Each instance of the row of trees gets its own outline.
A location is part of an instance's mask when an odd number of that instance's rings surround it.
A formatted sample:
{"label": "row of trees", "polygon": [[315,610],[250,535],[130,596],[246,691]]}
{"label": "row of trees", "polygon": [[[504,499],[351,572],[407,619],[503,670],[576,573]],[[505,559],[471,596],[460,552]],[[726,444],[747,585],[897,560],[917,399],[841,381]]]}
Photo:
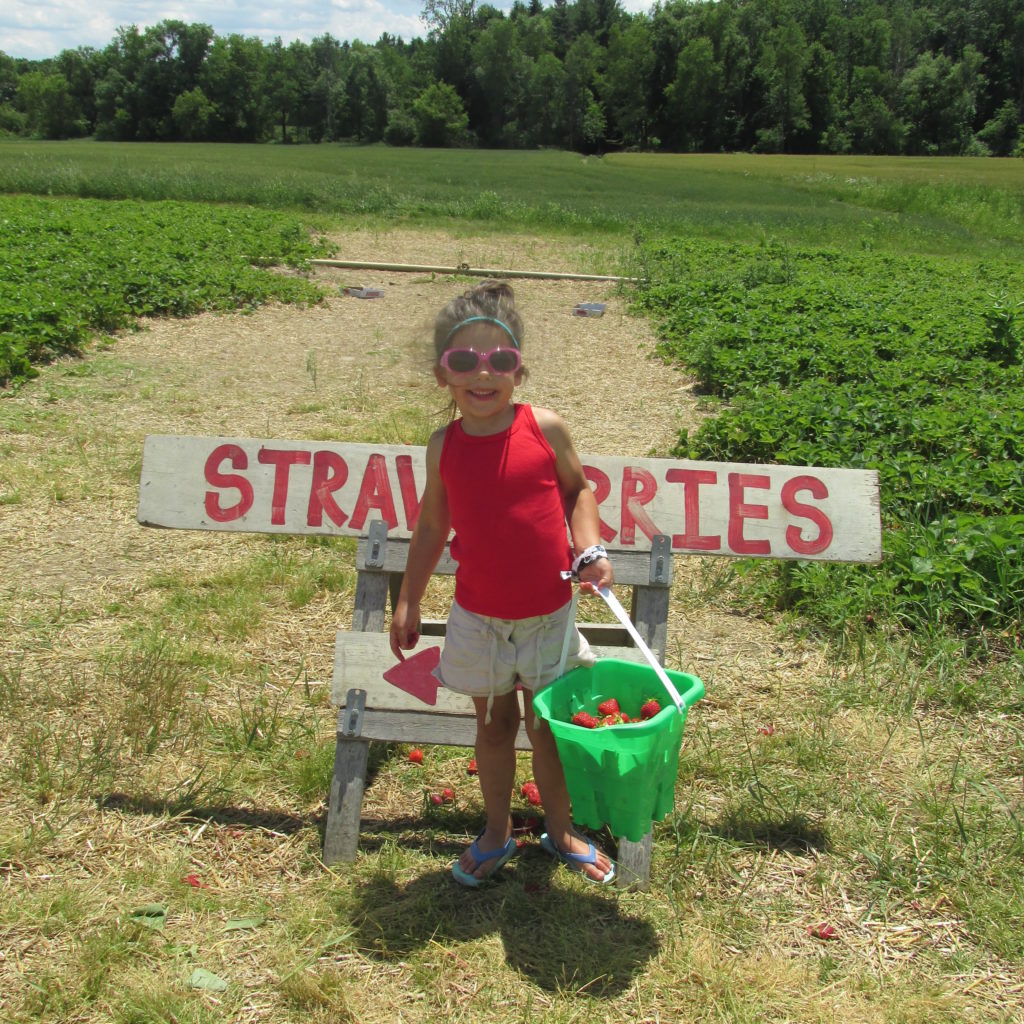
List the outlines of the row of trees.
{"label": "row of trees", "polygon": [[326,33],[306,43],[216,35],[210,26],[170,20],[145,29],[126,27],[106,48],[66,50],[51,60],[29,61],[0,54],[0,132],[55,138],[91,135],[103,140],[332,141],[510,148],[551,146],[592,151],[620,147],[697,151],[741,150],[886,154],[1022,154],[1024,148],[1024,0],[661,0],[646,13],[628,15],[615,0],[555,0],[550,6],[517,0],[508,14],[475,0],[426,0],[423,15],[429,34],[408,42],[385,34],[374,44],[342,43]]}

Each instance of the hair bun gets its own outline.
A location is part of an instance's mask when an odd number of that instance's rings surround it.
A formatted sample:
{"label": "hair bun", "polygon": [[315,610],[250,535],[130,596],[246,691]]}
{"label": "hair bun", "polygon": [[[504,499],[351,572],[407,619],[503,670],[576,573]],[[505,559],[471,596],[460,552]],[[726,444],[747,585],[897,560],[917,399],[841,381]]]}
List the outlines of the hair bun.
{"label": "hair bun", "polygon": [[486,295],[498,301],[505,300],[514,302],[514,293],[511,285],[504,281],[492,280],[485,280],[466,293],[467,297],[481,297]]}

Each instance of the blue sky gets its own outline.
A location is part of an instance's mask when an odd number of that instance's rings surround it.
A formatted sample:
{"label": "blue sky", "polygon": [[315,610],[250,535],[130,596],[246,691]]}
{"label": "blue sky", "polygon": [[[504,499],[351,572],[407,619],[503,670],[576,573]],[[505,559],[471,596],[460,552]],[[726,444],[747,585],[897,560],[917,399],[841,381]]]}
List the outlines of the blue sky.
{"label": "blue sky", "polygon": [[[296,0],[267,6],[236,0],[165,0],[155,3],[139,0],[6,0],[0,4],[0,49],[10,56],[36,59],[58,55],[61,50],[84,46],[101,48],[111,41],[118,27],[134,24],[142,28],[170,19],[210,24],[218,35],[239,34],[258,37],[269,42],[279,35],[286,43],[296,39],[307,41],[328,31],[337,39],[375,42],[384,31],[407,40],[426,33],[419,16],[423,0]],[[625,0],[622,5],[627,10],[649,10],[654,0]],[[512,0],[492,0],[495,6],[508,10]]]}

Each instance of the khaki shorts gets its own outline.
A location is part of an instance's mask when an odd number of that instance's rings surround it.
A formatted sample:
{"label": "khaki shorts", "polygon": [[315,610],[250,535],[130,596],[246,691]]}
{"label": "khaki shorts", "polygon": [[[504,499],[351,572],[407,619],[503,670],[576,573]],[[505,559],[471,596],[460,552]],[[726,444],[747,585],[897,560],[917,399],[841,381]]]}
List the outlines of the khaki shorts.
{"label": "khaki shorts", "polygon": [[[567,602],[562,608],[550,614],[515,620],[507,620],[476,615],[453,602],[447,624],[446,637],[439,665],[433,672],[448,689],[477,697],[495,696],[513,692],[518,682],[531,692],[542,688],[556,679],[571,603]],[[573,625],[565,671],[578,665],[593,665],[596,659],[587,642]]]}

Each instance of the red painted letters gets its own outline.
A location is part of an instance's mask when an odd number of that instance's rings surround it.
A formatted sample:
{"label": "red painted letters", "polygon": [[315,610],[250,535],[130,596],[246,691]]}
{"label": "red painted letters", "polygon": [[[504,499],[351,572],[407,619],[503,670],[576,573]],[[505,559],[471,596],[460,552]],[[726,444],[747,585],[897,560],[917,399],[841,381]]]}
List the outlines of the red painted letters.
{"label": "red painted letters", "polygon": [[669,469],[666,473],[666,481],[684,483],[684,533],[672,535],[672,547],[693,550],[718,551],[721,547],[721,535],[701,535],[699,519],[699,488],[701,484],[716,484],[718,476],[717,472],[709,470]]}
{"label": "red painted letters", "polygon": [[343,487],[348,478],[348,467],[343,458],[335,453],[328,450],[316,451],[313,457],[313,470],[307,515],[307,524],[311,526],[322,526],[324,510],[335,525],[342,526],[348,517],[337,504],[333,496],[333,492]]}
{"label": "red painted letters", "polygon": [[350,525],[357,530],[363,530],[369,509],[378,509],[382,514],[382,518],[392,527],[396,526],[398,521],[384,455],[375,453],[369,456]]}
{"label": "red painted letters", "polygon": [[395,460],[396,467],[405,515],[407,528],[411,531],[415,528],[421,505],[421,498],[416,493],[412,464],[412,457],[408,455],[398,455]]}
{"label": "red painted letters", "polygon": [[311,453],[307,451],[261,448],[257,457],[259,463],[275,465],[275,478],[271,508],[271,525],[285,525],[290,466],[294,464],[307,465],[311,462]]}
{"label": "red painted letters", "polygon": [[[600,506],[611,493],[611,482],[609,476],[601,470],[590,466],[583,466],[583,471],[586,478],[592,486],[596,503]],[[600,537],[603,542],[610,543],[618,533],[602,519],[599,522]]]}
{"label": "red painted letters", "polygon": [[[671,534],[673,550],[768,556],[783,557],[814,557],[836,547],[835,528],[826,509],[813,502],[835,499],[824,479],[806,472],[800,475],[735,471],[720,479],[730,467],[650,463],[630,466],[617,459],[604,468],[586,465],[582,468],[600,510],[618,520],[614,525],[599,519],[601,541],[627,548],[637,545],[637,528],[649,539],[662,532],[654,520],[681,531]],[[414,450],[339,451],[332,447],[313,450],[261,447],[255,455],[260,466],[273,466],[273,487],[265,470],[248,479],[250,454],[238,443],[221,443],[205,459],[202,476],[209,488],[202,497],[208,520],[221,525],[242,519],[260,502],[253,516],[272,526],[294,528],[299,524],[286,522],[288,508],[298,509],[297,487],[308,501],[305,527],[362,534],[374,512],[392,529],[412,533],[423,501],[416,484],[417,454]],[[747,500],[747,492],[757,489],[768,492],[778,489],[777,500],[762,505]],[[396,510],[396,480],[403,514],[401,522]],[[766,521],[760,531],[747,525],[748,520]],[[312,466],[308,471],[292,474],[293,466]],[[354,502],[351,518],[341,507]],[[681,496],[667,485],[683,485]],[[620,499],[618,510],[614,510],[614,492]]]}
{"label": "red painted letters", "polygon": [[818,528],[818,536],[812,540],[804,540],[801,531],[797,526],[791,525],[786,530],[787,543],[795,553],[807,555],[818,554],[828,549],[833,539],[833,529],[831,521],[820,509],[797,501],[795,497],[798,491],[808,490],[814,498],[821,499],[828,497],[828,487],[816,477],[806,475],[794,477],[784,483],[781,492],[781,499],[784,508],[793,515],[811,520]]}
{"label": "red painted letters", "polygon": [[770,540],[747,540],[744,536],[744,520],[749,519],[769,519],[768,506],[748,504],[744,502],[744,492],[746,488],[769,489],[772,483],[768,475],[731,473],[728,476],[729,488],[729,510],[728,543],[731,550],[738,554],[771,554]]}
{"label": "red painted letters", "polygon": [[645,469],[626,466],[623,471],[621,490],[622,495],[620,540],[623,545],[635,545],[635,529],[638,524],[644,533],[650,540],[660,531],[643,507],[653,501],[657,491],[657,483],[653,475]]}
{"label": "red painted letters", "polygon": [[251,483],[243,476],[236,474],[221,474],[218,468],[225,459],[230,459],[232,469],[246,469],[248,465],[246,453],[240,446],[233,444],[223,444],[214,449],[205,462],[204,475],[206,481],[211,487],[222,488],[234,488],[239,491],[240,497],[236,505],[225,508],[220,505],[220,495],[215,491],[206,491],[204,504],[207,513],[214,522],[224,523],[236,520],[245,515],[253,505],[254,493]]}

